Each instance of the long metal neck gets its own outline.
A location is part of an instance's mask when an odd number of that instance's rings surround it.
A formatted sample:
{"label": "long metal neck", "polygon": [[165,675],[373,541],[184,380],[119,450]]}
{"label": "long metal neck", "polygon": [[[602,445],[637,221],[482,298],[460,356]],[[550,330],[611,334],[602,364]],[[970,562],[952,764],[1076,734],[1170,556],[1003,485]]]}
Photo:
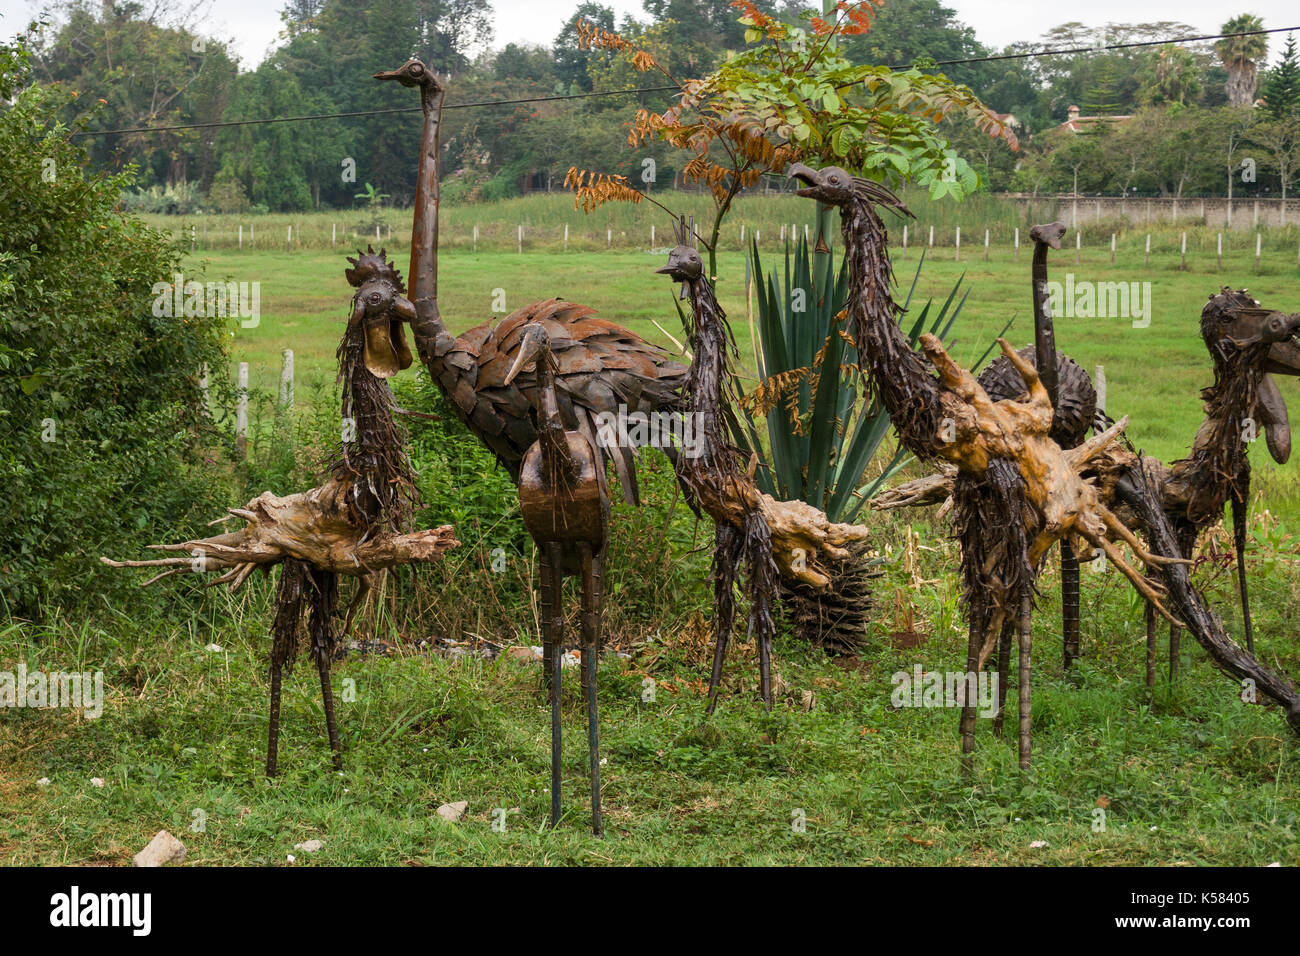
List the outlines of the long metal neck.
{"label": "long metal neck", "polygon": [[1032,264],[1032,283],[1034,314],[1036,368],[1054,409],[1058,407],[1059,399],[1058,364],[1048,285],[1047,257],[1050,247],[1047,242],[1036,241]]}
{"label": "long metal neck", "polygon": [[427,363],[433,357],[446,351],[451,341],[441,320],[437,304],[437,264],[439,185],[439,130],[444,91],[431,85],[421,86],[421,96],[424,118],[417,179],[409,278],[417,319],[412,328],[421,359]]}

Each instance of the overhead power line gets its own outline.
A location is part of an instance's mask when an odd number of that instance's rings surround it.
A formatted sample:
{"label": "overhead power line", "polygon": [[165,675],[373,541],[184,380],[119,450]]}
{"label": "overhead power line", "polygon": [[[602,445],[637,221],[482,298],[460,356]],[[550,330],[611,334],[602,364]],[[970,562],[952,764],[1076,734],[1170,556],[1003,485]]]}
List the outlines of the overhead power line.
{"label": "overhead power line", "polygon": [[[1204,35],[1158,40],[1009,53],[970,58],[934,61],[936,66],[948,66],[1139,48],[1300,31],[1300,25],[1235,33]],[[422,107],[403,107],[234,121],[187,124],[159,127],[140,127],[103,130],[85,130],[74,132],[72,136],[99,136],[140,133],[155,133],[201,129],[214,129],[420,112]],[[449,104],[444,106],[444,110],[479,108],[661,92],[677,92],[679,87],[670,85],[572,94],[561,94]],[[889,67],[894,70],[907,69],[909,64]]]}

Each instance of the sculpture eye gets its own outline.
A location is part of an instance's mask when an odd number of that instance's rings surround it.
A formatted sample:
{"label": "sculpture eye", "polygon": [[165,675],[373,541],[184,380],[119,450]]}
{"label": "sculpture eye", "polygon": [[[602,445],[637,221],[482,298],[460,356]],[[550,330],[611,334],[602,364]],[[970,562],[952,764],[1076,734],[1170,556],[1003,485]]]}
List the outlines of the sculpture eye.
{"label": "sculpture eye", "polygon": [[418,75],[423,72],[423,67],[419,64],[413,64],[411,67],[411,72]]}
{"label": "sculpture eye", "polygon": [[372,292],[369,297],[370,301],[374,303],[380,302],[382,297],[379,292]]}

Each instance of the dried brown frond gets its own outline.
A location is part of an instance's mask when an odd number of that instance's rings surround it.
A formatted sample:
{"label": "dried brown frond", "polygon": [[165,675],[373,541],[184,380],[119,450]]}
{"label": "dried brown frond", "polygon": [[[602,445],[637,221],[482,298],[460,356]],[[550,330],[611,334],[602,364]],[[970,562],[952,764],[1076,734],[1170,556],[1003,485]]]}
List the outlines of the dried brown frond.
{"label": "dried brown frond", "polygon": [[584,50],[605,49],[617,51],[631,49],[633,44],[618,34],[598,27],[583,18],[579,18],[575,23],[575,28],[578,34],[578,48]]}
{"label": "dried brown frond", "polygon": [[775,374],[766,378],[740,400],[740,405],[753,414],[766,416],[781,403],[783,396],[794,392],[802,381],[810,375],[812,371],[808,366]]}
{"label": "dried brown frond", "polygon": [[581,207],[585,212],[589,212],[607,202],[614,201],[624,201],[636,204],[642,200],[643,195],[628,184],[627,178],[620,175],[600,173],[581,169],[575,166],[569,168],[564,181],[564,186],[575,190],[575,209]]}

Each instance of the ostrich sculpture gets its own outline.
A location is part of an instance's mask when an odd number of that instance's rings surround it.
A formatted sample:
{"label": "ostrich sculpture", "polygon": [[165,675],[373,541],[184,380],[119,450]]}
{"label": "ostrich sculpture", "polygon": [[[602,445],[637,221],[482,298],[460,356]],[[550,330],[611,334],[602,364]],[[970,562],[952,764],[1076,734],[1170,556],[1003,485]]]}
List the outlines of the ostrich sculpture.
{"label": "ostrich sculpture", "polygon": [[610,505],[601,475],[604,463],[596,447],[580,433],[564,428],[555,386],[555,372],[548,331],[543,324],[524,325],[516,358],[505,379],[508,384],[529,364],[536,369],[538,403],[536,407],[538,440],[527,450],[521,463],[518,487],[522,519],[540,551],[541,601],[545,669],[552,724],[551,824],[557,825],[561,811],[561,747],[560,706],[564,631],[563,580],[567,574],[581,574],[581,680],[587,713],[593,834],[602,836],[596,685],[601,638],[602,590]]}
{"label": "ostrich sculpture", "polygon": [[516,482],[523,457],[538,437],[531,410],[537,403],[537,378],[527,362],[510,382],[505,377],[516,364],[526,325],[541,324],[550,342],[557,407],[565,427],[580,432],[603,457],[613,460],[627,502],[638,502],[633,447],[597,442],[596,423],[598,415],[677,410],[687,369],[662,350],[627,330],[595,316],[593,309],[556,298],[531,303],[500,320],[478,325],[457,338],[450,333],[440,315],[437,297],[438,180],[440,119],[445,89],[433,73],[419,59],[411,59],[397,69],[374,74],[375,79],[397,82],[420,91],[423,119],[409,274],[415,315],[411,324],[419,358],[462,422],[492,451]]}
{"label": "ostrich sculpture", "polygon": [[[345,277],[356,288],[351,315],[337,353],[342,384],[343,439],[329,466],[329,480],[319,488],[281,498],[268,491],[227,515],[244,519],[246,527],[234,532],[154,548],[191,555],[142,561],[100,560],[113,567],[162,566],[172,568],[143,584],[186,570],[225,572],[207,584],[238,589],[255,569],[282,564],[277,593],[270,660],[270,703],[266,774],[276,775],[282,679],[304,645],[303,618],[308,617],[306,641],[320,677],[327,732],[336,769],[342,769],[342,749],[336,722],[330,676],[331,661],[374,572],[406,563],[436,561],[448,549],[458,546],[451,525],[406,534],[417,498],[412,468],[404,450],[405,432],[394,422],[392,394],[385,379],[412,363],[401,324],[414,314],[400,275],[381,252],[359,253]],[[340,575],[358,578],[358,588],[341,631],[335,627]]]}

